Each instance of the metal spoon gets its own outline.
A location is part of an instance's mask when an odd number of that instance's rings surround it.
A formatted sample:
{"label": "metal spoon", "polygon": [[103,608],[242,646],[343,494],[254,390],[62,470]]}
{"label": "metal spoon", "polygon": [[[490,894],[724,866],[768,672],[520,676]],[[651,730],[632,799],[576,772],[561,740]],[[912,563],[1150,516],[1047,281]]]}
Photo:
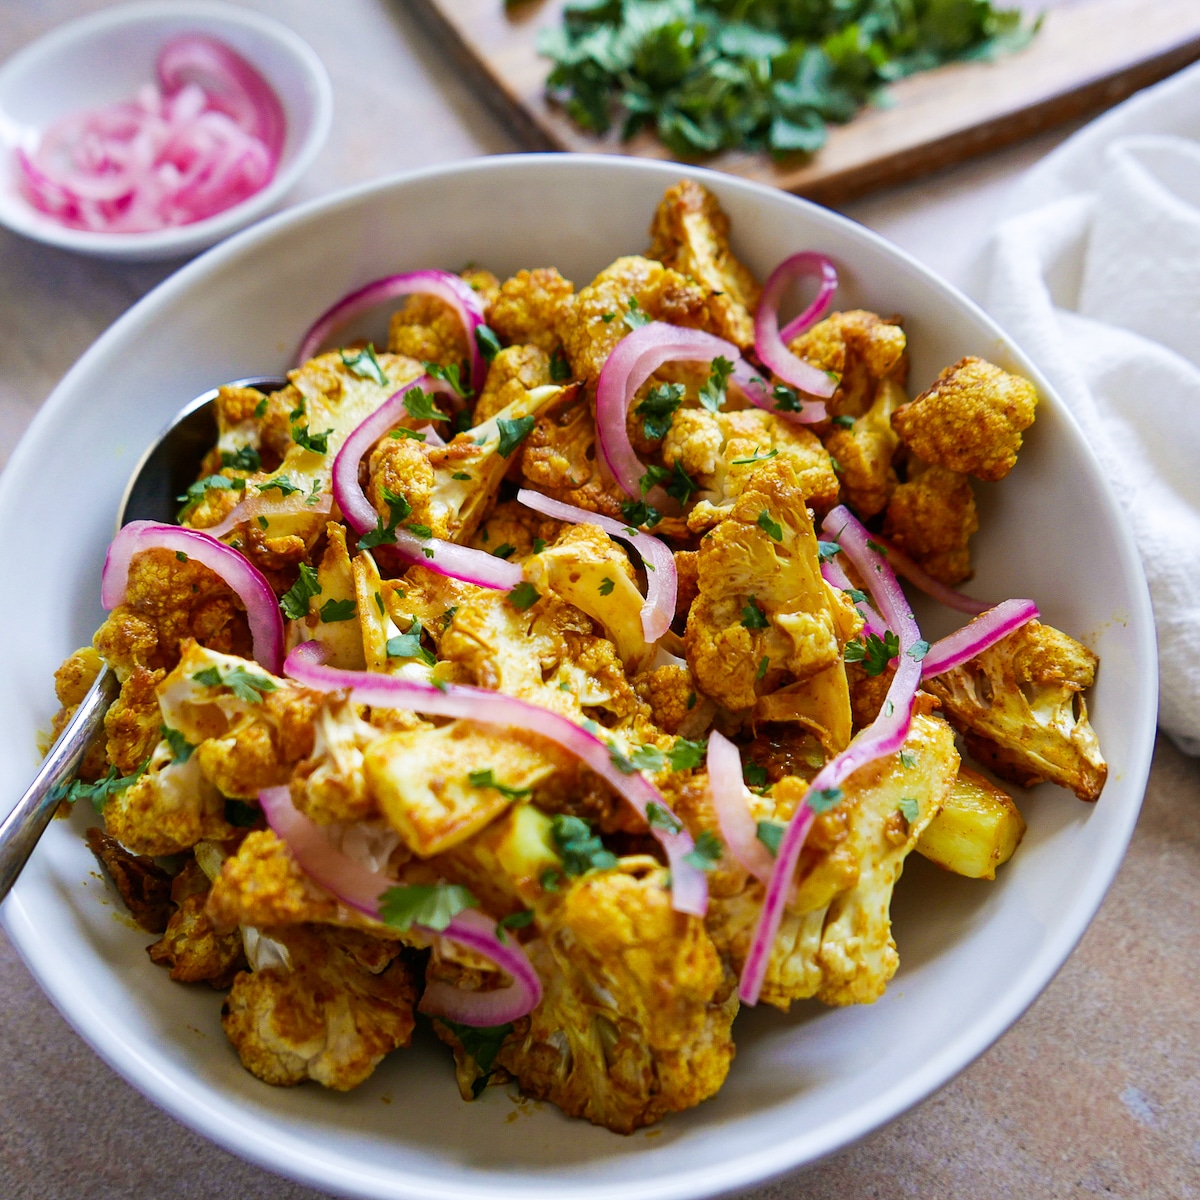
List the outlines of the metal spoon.
{"label": "metal spoon", "polygon": [[[0,826],[0,902],[7,895],[58,806],[61,790],[75,775],[90,744],[102,728],[105,713],[121,689],[113,672],[105,665],[53,745],[26,792]],[[118,508],[116,530],[136,519],[174,523],[179,497],[196,478],[203,458],[214,447],[218,434],[214,405],[219,389],[213,389],[194,399],[178,413],[135,467]],[[264,376],[238,380],[229,386],[253,387],[269,394],[288,384],[286,377]]]}

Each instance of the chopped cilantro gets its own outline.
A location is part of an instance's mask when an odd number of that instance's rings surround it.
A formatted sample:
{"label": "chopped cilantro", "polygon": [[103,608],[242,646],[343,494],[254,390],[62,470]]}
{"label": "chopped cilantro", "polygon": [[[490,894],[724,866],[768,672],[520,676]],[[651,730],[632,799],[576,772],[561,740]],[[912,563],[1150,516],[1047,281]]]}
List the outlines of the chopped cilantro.
{"label": "chopped cilantro", "polygon": [[535,424],[535,416],[531,414],[519,418],[507,419],[502,418],[497,420],[497,426],[499,434],[499,452],[504,459],[510,457],[517,447],[527,436]]}
{"label": "chopped cilantro", "polygon": [[636,769],[655,772],[663,769],[666,762],[666,757],[662,751],[650,744],[645,744],[635,748],[630,756],[630,761]]}
{"label": "chopped cilantro", "polygon": [[844,656],[847,663],[861,663],[867,675],[873,677],[880,675],[899,652],[899,639],[893,631],[887,629],[882,640],[877,634],[867,633],[862,640],[856,638],[846,643]]}
{"label": "chopped cilantro", "polygon": [[607,576],[602,579],[598,589],[601,596],[608,596],[613,592],[615,587],[615,581]]}
{"label": "chopped cilantro", "polygon": [[[405,528],[420,540],[428,540],[432,538],[432,528],[426,525],[415,523],[409,523]],[[427,556],[431,556],[431,552],[427,552]]]}
{"label": "chopped cilantro", "polygon": [[192,680],[206,687],[226,687],[239,699],[247,703],[259,704],[265,694],[275,691],[278,685],[268,677],[249,671],[238,664],[222,673],[215,665],[192,674]]}
{"label": "chopped cilantro", "polygon": [[923,639],[919,639],[907,650],[907,655],[917,661],[922,661],[930,651],[931,647],[929,642]]}
{"label": "chopped cilantro", "polygon": [[911,825],[919,819],[920,813],[920,808],[919,801],[913,797],[902,797],[898,803],[898,810],[903,816],[908,824]]}
{"label": "chopped cilantro", "polygon": [[452,475],[452,479],[459,481],[470,481],[472,477],[469,473],[463,472],[457,472]]}
{"label": "chopped cilantro", "polygon": [[616,856],[605,848],[597,835],[593,834],[589,823],[578,817],[560,814],[553,818],[551,828],[552,838],[562,857],[563,869],[568,876],[580,876],[593,869],[610,869],[618,864]]}
{"label": "chopped cilantro", "polygon": [[246,481],[241,478],[230,478],[216,473],[203,478],[190,485],[185,493],[175,497],[183,506],[176,515],[177,522],[181,522],[199,505],[204,501],[208,490],[231,490],[240,491],[245,489]]}
{"label": "chopped cilantro", "polygon": [[292,425],[291,430],[292,439],[295,443],[303,448],[315,453],[324,454],[328,452],[328,440],[333,431],[332,429],[326,430],[318,434],[312,434],[307,426]]}
{"label": "chopped cilantro", "polygon": [[532,584],[527,581],[523,581],[508,592],[508,602],[519,611],[524,611],[528,609],[540,599],[540,594]]}
{"label": "chopped cilantro", "polygon": [[806,802],[809,808],[816,814],[822,814],[840,802],[843,797],[843,791],[838,786],[812,791],[807,798]]}
{"label": "chopped cilantro", "polygon": [[507,559],[515,553],[515,547],[508,543],[504,543],[492,552],[495,556],[503,559]]}
{"label": "chopped cilantro", "polygon": [[761,680],[765,675],[769,667],[769,657],[764,655],[760,661],[755,676],[756,680]]}
{"label": "chopped cilantro", "polygon": [[404,409],[412,419],[423,421],[443,421],[448,419],[447,414],[436,408],[432,396],[419,387],[411,387],[405,395],[403,402]]}
{"label": "chopped cilantro", "polygon": [[271,490],[279,490],[282,499],[291,494],[301,491],[302,489],[292,484],[287,475],[282,475],[255,485],[258,492],[265,492]]}
{"label": "chopped cilantro", "polygon": [[[437,1019],[457,1036],[465,1054],[473,1060],[479,1073],[471,1085],[473,1099],[477,1099],[487,1087],[492,1076],[495,1059],[505,1039],[513,1028],[511,1023],[494,1026],[471,1026],[459,1024],[442,1018]],[[518,913],[505,918],[497,924],[503,927],[505,922],[522,915]],[[498,929],[498,935],[503,941],[503,934]],[[509,924],[510,929],[517,926]]]}
{"label": "chopped cilantro", "polygon": [[708,379],[699,392],[700,403],[709,411],[715,413],[721,409],[725,401],[728,381],[733,369],[733,362],[719,355],[712,362]]}
{"label": "chopped cilantro", "polygon": [[644,496],[653,486],[661,484],[668,495],[684,506],[693,493],[699,490],[699,485],[684,471],[681,460],[677,459],[670,470],[655,464],[650,465],[640,481],[641,492]]}
{"label": "chopped cilantro", "polygon": [[347,621],[354,618],[356,610],[356,604],[354,600],[348,598],[343,600],[329,599],[319,610],[320,621],[324,623],[335,623]]}
{"label": "chopped cilantro", "polygon": [[839,543],[835,541],[829,541],[819,540],[817,544],[820,561],[824,563],[831,562],[835,556],[841,552],[841,547]]}
{"label": "chopped cilantro", "polygon": [[689,711],[693,709],[697,701],[697,696],[695,692],[689,692],[687,699],[686,706]]}
{"label": "chopped cilantro", "polygon": [[653,318],[641,308],[636,297],[630,296],[627,302],[627,312],[623,315],[623,319],[628,329],[632,331],[649,324]]}
{"label": "chopped cilantro", "polygon": [[801,408],[797,392],[790,387],[782,384],[776,384],[772,389],[772,396],[775,401],[775,410],[783,412],[799,412]]}
{"label": "chopped cilantro", "polygon": [[556,383],[567,383],[573,378],[573,371],[561,347],[557,347],[551,356],[549,367],[551,380]]}
{"label": "chopped cilantro", "polygon": [[299,567],[299,573],[296,583],[280,598],[280,606],[285,617],[292,620],[300,620],[308,615],[310,599],[320,594],[322,589],[315,570],[307,564],[301,563]]}
{"label": "chopped cilantro", "polygon": [[261,419],[266,413],[268,405],[268,397],[264,396],[258,402],[253,410],[253,414],[256,419]]}
{"label": "chopped cilantro", "polygon": [[380,916],[384,923],[405,932],[415,924],[431,930],[440,931],[446,929],[455,916],[466,909],[478,906],[478,902],[467,888],[457,884],[440,883],[433,885],[409,885],[389,888],[379,898]]}
{"label": "chopped cilantro", "polygon": [[873,551],[885,557],[888,555],[888,548],[870,539],[868,539],[866,543],[867,547]]}
{"label": "chopped cilantro", "polygon": [[767,820],[757,821],[756,830],[757,838],[768,850],[773,856],[777,856],[782,839],[786,830],[786,826],[778,822]]}
{"label": "chopped cilantro", "polygon": [[180,562],[185,562],[189,561],[189,556],[184,551],[176,551],[175,558]]}
{"label": "chopped cilantro", "polygon": [[419,659],[428,666],[436,665],[436,656],[421,643],[423,628],[419,619],[415,616],[408,631],[394,636],[388,640],[386,647],[388,657],[414,659]]}
{"label": "chopped cilantro", "polygon": [[371,381],[381,386],[387,386],[389,381],[387,376],[377,358],[373,343],[369,343],[365,348],[349,356],[343,348],[340,352],[342,364],[356,377]]}
{"label": "chopped cilantro", "polygon": [[673,415],[680,405],[685,393],[684,385],[674,383],[668,383],[651,388],[646,397],[635,409],[635,413],[643,417],[643,430],[647,440],[658,440],[665,437],[671,426]]}
{"label": "chopped cilantro", "polygon": [[533,788],[516,788],[505,785],[496,781],[493,770],[489,768],[485,770],[479,770],[471,772],[468,777],[470,783],[473,787],[482,788],[489,788],[495,790],[507,799],[516,800],[531,794]]}
{"label": "chopped cilantro", "polygon": [[533,554],[540,554],[545,548],[547,544],[546,540],[541,538],[535,538],[533,545]]}
{"label": "chopped cilantro", "polygon": [[265,531],[269,526],[269,519],[264,515],[257,516],[257,523],[261,529]]}
{"label": "chopped cilantro", "polygon": [[249,828],[258,824],[261,817],[261,809],[255,805],[240,800],[227,798],[224,802],[224,818],[227,824],[240,828]]}
{"label": "chopped cilantro", "polygon": [[89,800],[97,813],[102,812],[109,799],[117,793],[126,789],[138,780],[146,772],[151,758],[147,758],[130,776],[120,777],[115,766],[111,766],[104,776],[93,782],[87,782],[77,779],[68,782],[64,781],[53,788],[49,798],[55,803],[64,800],[72,804],[84,799]]}
{"label": "chopped cilantro", "polygon": [[759,515],[756,523],[774,540],[778,542],[782,542],[782,526],[777,522],[772,519],[768,510],[764,509]]}
{"label": "chopped cilantro", "polygon": [[671,834],[679,833],[683,828],[682,823],[671,811],[651,800],[647,805],[646,818],[650,827]]}
{"label": "chopped cilantro", "polygon": [[857,605],[866,602],[867,598],[867,594],[863,590],[852,588],[841,589],[849,597],[853,604]]}
{"label": "chopped cilantro", "polygon": [[475,340],[480,353],[486,362],[490,364],[502,348],[501,344],[495,332],[485,324],[480,324],[474,331]]}
{"label": "chopped cilantro", "polygon": [[683,856],[683,861],[696,869],[707,872],[715,868],[720,861],[723,851],[723,846],[719,838],[712,831],[704,830],[696,837],[694,849]]}
{"label": "chopped cilantro", "polygon": [[464,370],[459,364],[445,366],[427,361],[424,365],[427,373],[432,378],[448,384],[461,398],[468,398],[474,394],[472,388],[463,382]]}
{"label": "chopped cilantro", "polygon": [[390,432],[388,436],[394,440],[413,440],[424,444],[427,440],[427,434],[409,429],[405,427],[400,427]]}
{"label": "chopped cilantro", "polygon": [[768,779],[768,773],[766,767],[751,760],[746,760],[743,764],[743,777],[748,786],[761,788],[766,786]]}
{"label": "chopped cilantro", "polygon": [[836,426],[849,429],[854,427],[855,421],[855,417],[844,414],[832,418],[832,423]]}
{"label": "chopped cilantro", "polygon": [[768,628],[769,624],[767,617],[756,601],[756,597],[752,593],[747,603],[742,609],[741,625],[748,630],[759,630]]}
{"label": "chopped cilantro", "polygon": [[677,737],[675,743],[667,753],[667,758],[672,770],[679,771],[697,768],[703,762],[707,747],[706,741],[693,741],[683,737]]}
{"label": "chopped cilantro", "polygon": [[412,507],[405,496],[396,494],[384,486],[383,497],[389,509],[389,520],[385,527],[382,517],[377,517],[376,528],[361,536],[358,541],[359,549],[370,549],[382,544],[394,544],[396,540],[396,529],[412,512]]}
{"label": "chopped cilantro", "polygon": [[547,868],[541,874],[539,881],[541,888],[548,892],[556,892],[561,884],[562,877],[562,873],[556,869],[552,868]]}
{"label": "chopped cilantro", "polygon": [[902,766],[906,769],[912,769],[916,764],[916,760],[915,755],[906,750],[901,750],[900,755],[900,759]]}
{"label": "chopped cilantro", "polygon": [[441,617],[441,622],[443,631],[447,629],[452,622],[458,609],[457,604],[446,608]]}
{"label": "chopped cilantro", "polygon": [[[496,922],[500,930],[512,930],[524,928],[531,924],[535,915],[532,910],[524,909],[507,915]],[[502,934],[497,935],[503,940]]]}
{"label": "chopped cilantro", "polygon": [[229,468],[249,472],[255,472],[261,469],[261,461],[258,451],[249,445],[238,448],[235,452],[222,451],[220,456],[223,468]]}
{"label": "chopped cilantro", "polygon": [[601,314],[601,320],[606,324],[611,323],[615,318],[617,314],[614,312],[609,311]]}
{"label": "chopped cilantro", "polygon": [[648,505],[643,500],[623,500],[621,504],[622,515],[629,526],[651,528],[661,522],[661,514],[655,507]]}
{"label": "chopped cilantro", "polygon": [[732,465],[748,465],[774,458],[778,455],[778,449],[772,448],[768,453],[761,453],[756,446],[754,454],[750,457],[732,460]]}
{"label": "chopped cilantro", "polygon": [[196,747],[178,730],[162,725],[159,730],[163,738],[167,741],[172,753],[174,763],[182,763],[188,761]]}
{"label": "chopped cilantro", "polygon": [[386,608],[381,593],[377,591],[373,593],[375,603],[380,615],[386,617]]}

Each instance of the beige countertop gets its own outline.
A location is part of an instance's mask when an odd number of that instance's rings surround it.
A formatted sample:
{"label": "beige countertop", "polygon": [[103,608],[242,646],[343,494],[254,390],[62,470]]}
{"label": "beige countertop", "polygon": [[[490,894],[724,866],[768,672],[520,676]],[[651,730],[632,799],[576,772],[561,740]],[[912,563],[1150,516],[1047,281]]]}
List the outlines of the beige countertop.
{"label": "beige countertop", "polygon": [[[1094,1195],[1132,1200],[1200,1198],[1200,765],[1160,739],[1142,817],[1118,879],[1076,952],[1035,1005],[991,1050],[932,1098],[874,1135],[825,1162],[747,1194],[742,1200],[860,1200],[911,1196],[929,1200],[1043,1200]],[[165,1116],[109,1070],[56,1014],[0,932],[0,1195],[18,1200],[186,1200],[301,1200],[318,1194],[239,1161]],[[518,148],[509,134],[466,89],[405,11],[405,0],[241,0],[245,5],[283,18],[319,51],[333,75],[337,105],[332,138],[294,198],[302,199],[396,170]],[[0,462],[5,461],[27,423],[66,369],[119,314],[172,270],[173,266],[118,266],[75,257],[0,232]],[[1014,175],[1057,143],[1053,135],[920,183],[860,201],[844,210],[955,280],[1003,204],[1004,191]],[[106,5],[102,0],[7,0],[0,8],[0,60],[55,24]]]}

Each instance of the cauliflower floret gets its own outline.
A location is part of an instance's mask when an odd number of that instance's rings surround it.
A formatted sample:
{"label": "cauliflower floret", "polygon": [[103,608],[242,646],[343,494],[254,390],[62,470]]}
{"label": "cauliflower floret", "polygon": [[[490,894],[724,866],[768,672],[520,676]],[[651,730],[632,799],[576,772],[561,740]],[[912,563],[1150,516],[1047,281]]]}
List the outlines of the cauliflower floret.
{"label": "cauliflower floret", "polygon": [[829,454],[814,433],[757,408],[712,413],[702,408],[688,408],[677,411],[661,447],[664,465],[672,467],[678,462],[700,487],[695,503],[686,520],[690,532],[701,533],[724,519],[756,470],[765,462],[786,460],[792,464],[805,502],[821,512],[833,506],[838,500],[838,480]]}
{"label": "cauliflower floret", "polygon": [[852,310],[832,314],[792,340],[789,347],[794,354],[839,377],[839,386],[826,405],[830,416],[862,417],[874,403],[879,382],[888,376],[903,387],[907,373],[906,337],[897,317],[886,321],[870,311]]}
{"label": "cauliflower floret", "polygon": [[[762,1000],[786,1011],[793,1000],[814,996],[828,1004],[872,1003],[880,997],[900,962],[891,932],[890,902],[903,862],[955,783],[959,764],[952,731],[940,718],[917,714],[904,745],[905,761],[898,753],[860,768],[843,783],[843,800],[814,821],[797,872],[798,889],[786,909],[772,951],[761,995]],[[705,923],[719,951],[739,974],[753,937],[763,899],[763,885],[753,880],[738,895],[713,897]],[[772,790],[777,819],[788,819],[807,788],[802,778],[779,781]],[[915,800],[918,814],[911,821],[901,806]]]}
{"label": "cauliflower floret", "polygon": [[1033,423],[1038,398],[1036,390],[1026,379],[1009,373],[984,360],[968,356],[942,371],[935,383],[913,401],[896,409],[891,422],[906,446],[921,459],[962,474],[971,474],[988,482],[1003,479],[1016,463],[1023,431]]}
{"label": "cauliflower floret", "polygon": [[489,316],[489,323],[498,336],[512,345],[523,344],[537,346],[548,356],[560,345],[557,329],[561,309],[573,294],[575,287],[554,268],[529,270],[523,270],[503,283]]}
{"label": "cauliflower floret", "polygon": [[188,638],[222,653],[250,655],[251,639],[243,608],[225,581],[195,559],[180,560],[175,552],[154,547],[136,555],[130,565],[126,601],[113,609],[94,636],[94,646],[123,683],[138,665],[151,670],[173,668],[178,661],[181,644]]}
{"label": "cauliflower floret", "polygon": [[883,378],[878,384],[873,402],[866,414],[855,420],[849,428],[838,426],[826,437],[825,447],[838,464],[847,503],[865,520],[884,509],[897,482],[891,463],[900,440],[891,423],[892,413],[908,399],[901,385],[891,378]]}
{"label": "cauliflower floret", "polygon": [[968,477],[941,467],[910,460],[907,481],[895,488],[888,505],[883,532],[934,577],[953,587],[971,576],[969,540],[979,525],[974,495]]}
{"label": "cauliflower floret", "polygon": [[491,363],[485,385],[476,405],[473,419],[480,424],[523,397],[525,393],[551,384],[550,365],[546,352],[537,346],[530,344],[513,344],[501,350]]}
{"label": "cauliflower floret", "polygon": [[655,260],[629,255],[616,260],[575,296],[565,299],[559,310],[556,329],[576,378],[594,386],[610,353],[630,330],[623,317],[631,311],[631,302],[635,302],[639,310],[653,319],[694,328],[710,328],[708,297],[704,287]]}
{"label": "cauliflower floret", "polygon": [[1062,632],[1035,620],[1026,624],[963,665],[926,681],[925,687],[941,701],[952,724],[964,733],[968,751],[1005,779],[1027,787],[1048,780],[1073,791],[1081,800],[1096,801],[1108,774],[1095,732],[1089,724],[1082,691],[1093,684],[1098,660],[1092,651]]}
{"label": "cauliflower floret", "polygon": [[172,980],[189,983],[206,981],[215,989],[228,989],[238,971],[245,970],[247,965],[240,933],[236,931],[226,934],[217,933],[204,909],[210,890],[210,882],[193,858],[172,882],[171,897],[176,907],[161,939],[147,948],[151,962],[168,968]]}
{"label": "cauliflower floret", "polygon": [[[364,670],[366,664],[360,619],[357,613],[355,577],[346,545],[346,528],[339,523],[329,522],[326,527],[327,543],[317,570],[317,593],[308,599],[308,613],[299,620],[288,620],[286,642],[289,649],[303,642],[315,640],[325,649],[327,665],[348,670]],[[350,604],[350,616],[345,618],[337,608]]]}
{"label": "cauliflower floret", "polygon": [[[461,319],[450,305],[437,297],[422,294],[409,297],[401,308],[392,314],[389,325],[389,349],[394,353],[405,355],[422,363],[431,362],[446,366],[460,364],[469,357],[467,340]],[[499,282],[489,271],[468,269],[460,274],[479,296],[486,315],[499,293]]]}
{"label": "cauliflower floret", "polygon": [[802,682],[841,662],[841,647],[852,634],[858,619],[851,606],[821,578],[816,535],[795,470],[789,461],[771,460],[758,468],[734,505],[729,516],[701,541],[698,557],[699,594],[689,613],[685,638],[688,660],[702,689],[729,709],[748,709],[756,703],[760,686],[764,693],[777,689],[785,672]]}
{"label": "cauliflower floret", "polygon": [[685,180],[667,190],[655,213],[650,230],[652,243],[647,255],[704,287],[708,293],[708,321],[704,327],[746,350],[754,346],[753,314],[762,292],[752,274],[732,253],[729,243],[730,221],[713,194],[694,180]]}
{"label": "cauliflower floret", "polygon": [[318,709],[313,720],[313,747],[311,755],[297,764],[290,780],[292,799],[297,808],[319,824],[326,825],[338,821],[360,821],[378,815],[378,804],[368,788],[364,771],[365,752],[382,735],[379,729],[360,718],[353,702],[333,694]]}
{"label": "cauliflower floret", "polygon": [[537,925],[542,936],[526,946],[545,988],[543,1001],[502,1046],[494,1061],[517,1078],[524,1092],[617,1132],[629,1133],[670,1113],[692,1107],[719,1090],[735,1053],[729,1027],[738,1008],[734,980],[724,968],[699,919],[673,911],[663,869],[640,860],[627,860],[616,870],[589,873],[538,904]]}
{"label": "cauliflower floret", "polygon": [[388,1052],[409,1045],[414,1024],[415,984],[409,967],[395,955],[397,947],[352,931],[303,926],[269,931],[285,948],[293,967],[274,966],[238,975],[222,1009],[222,1026],[247,1070],[265,1082],[285,1086],[312,1079],[329,1088],[346,1091],[365,1081]]}
{"label": "cauliflower floret", "polygon": [[534,552],[535,543],[552,543],[563,527],[562,523],[541,515],[516,500],[499,502],[481,524],[470,543],[474,548],[500,555],[509,561],[518,562]]}
{"label": "cauliflower floret", "polygon": [[136,666],[122,685],[119,695],[105,714],[104,723],[107,736],[106,751],[108,761],[123,776],[133,773],[145,760],[161,739],[162,718],[156,688],[165,674],[162,670],[151,671]]}

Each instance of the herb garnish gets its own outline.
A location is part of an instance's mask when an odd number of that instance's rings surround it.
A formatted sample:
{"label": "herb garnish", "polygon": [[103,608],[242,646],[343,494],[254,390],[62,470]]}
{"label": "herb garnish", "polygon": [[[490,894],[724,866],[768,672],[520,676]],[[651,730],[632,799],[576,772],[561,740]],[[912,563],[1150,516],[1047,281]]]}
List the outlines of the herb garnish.
{"label": "herb garnish", "polygon": [[527,581],[523,581],[508,592],[508,602],[519,611],[525,611],[540,599],[540,594],[532,584]]}
{"label": "herb garnish", "polygon": [[522,442],[532,429],[535,423],[535,416],[531,414],[519,418],[507,419],[502,418],[497,420],[497,426],[499,434],[499,452],[504,459],[510,457],[517,447]]}
{"label": "herb garnish", "polygon": [[724,404],[728,380],[733,370],[733,362],[719,355],[712,362],[708,379],[699,392],[700,403],[709,411],[715,413],[719,411]]}
{"label": "herb garnish", "polygon": [[306,563],[300,563],[297,582],[280,598],[280,606],[285,617],[292,620],[300,620],[307,616],[309,609],[309,602],[311,598],[320,594],[322,589],[315,570]]}
{"label": "herb garnish", "polygon": [[676,383],[668,383],[651,388],[646,397],[634,410],[636,414],[643,417],[643,429],[645,437],[649,440],[658,440],[665,437],[671,426],[674,412],[678,409],[685,394],[684,385]]}
{"label": "herb garnish", "polygon": [[178,730],[162,725],[159,732],[167,742],[172,752],[172,762],[178,764],[189,760],[196,746],[187,741],[186,737]]}
{"label": "herb garnish", "polygon": [[334,623],[347,621],[354,618],[356,609],[356,603],[354,599],[347,598],[342,600],[330,599],[319,609],[320,620],[324,623]]}
{"label": "herb garnish", "polygon": [[419,387],[413,387],[404,396],[403,407],[410,417],[415,420],[432,421],[442,421],[448,419],[447,414],[436,408],[432,396]]}
{"label": "herb garnish", "polygon": [[651,528],[661,522],[661,514],[659,510],[641,500],[631,500],[621,501],[621,509],[623,517],[629,526]]}
{"label": "herb garnish", "polygon": [[609,596],[614,590],[616,581],[606,576],[602,580],[598,588],[600,596]]}
{"label": "herb garnish", "polygon": [[239,448],[235,451],[222,451],[220,456],[223,468],[230,468],[250,472],[255,472],[261,469],[261,460],[258,452],[254,447],[247,445]]}
{"label": "herb garnish", "polygon": [[269,677],[246,670],[243,666],[238,665],[223,671],[213,665],[191,675],[192,680],[206,687],[226,687],[239,699],[246,703],[260,704],[264,695],[277,689],[277,684]]}
{"label": "herb garnish", "polygon": [[786,829],[786,825],[770,820],[757,821],[756,830],[757,838],[768,850],[773,856],[777,856],[782,839]]}
{"label": "herb garnish", "polygon": [[437,931],[446,929],[454,917],[466,909],[478,906],[478,902],[467,888],[457,884],[440,883],[433,885],[411,885],[388,888],[379,898],[380,917],[384,923],[404,932],[415,924]]}
{"label": "herb garnish", "polygon": [[604,848],[599,836],[593,834],[589,823],[582,818],[560,814],[553,818],[551,830],[553,840],[563,859],[563,870],[569,876],[580,876],[593,869],[609,869],[617,865],[617,858],[613,853]]}
{"label": "herb garnish", "polygon": [[255,485],[258,492],[264,492],[275,489],[279,490],[282,499],[294,493],[304,490],[294,485],[286,475],[282,475]]}
{"label": "herb garnish", "polygon": [[461,398],[468,398],[474,395],[472,388],[463,382],[464,369],[458,364],[453,364],[446,366],[430,362],[424,363],[427,374],[432,378],[448,384]]}
{"label": "herb garnish", "polygon": [[473,787],[482,788],[489,788],[497,791],[504,797],[511,800],[516,800],[532,794],[532,787],[516,788],[508,786],[496,781],[493,770],[489,768],[485,770],[479,770],[471,772],[468,777],[470,783]]}
{"label": "herb garnish", "polygon": [[475,330],[476,345],[485,361],[490,364],[502,348],[501,344],[495,332],[485,324],[480,324]]}
{"label": "herb garnish", "polygon": [[741,625],[748,630],[759,630],[768,628],[769,622],[765,614],[756,601],[756,597],[752,594],[749,598],[747,604],[742,608]]}
{"label": "herb garnish", "polygon": [[920,813],[920,808],[919,801],[913,797],[902,797],[898,803],[898,810],[903,816],[908,824],[911,825],[919,819]]}
{"label": "herb garnish", "polygon": [[758,526],[764,530],[771,538],[777,542],[781,542],[783,533],[781,524],[772,519],[768,510],[764,509],[759,515],[756,522]]}
{"label": "herb garnish", "polygon": [[882,640],[877,634],[867,633],[862,640],[856,638],[846,643],[844,657],[847,663],[861,663],[867,675],[873,677],[880,675],[899,652],[900,647],[897,635],[892,630],[886,630]]}
{"label": "herb garnish", "polygon": [[704,830],[696,837],[694,849],[683,856],[683,861],[696,869],[707,872],[713,869],[718,865],[724,849],[721,841],[712,831]]}
{"label": "herb garnish", "polygon": [[349,356],[343,348],[340,352],[342,364],[357,377],[370,381],[382,386],[387,386],[389,382],[388,378],[377,358],[373,343],[368,343],[365,349],[359,350],[356,354]]}
{"label": "herb garnish", "polygon": [[408,631],[394,636],[387,641],[386,649],[388,657],[401,658],[418,658],[428,666],[434,666],[437,660],[435,655],[422,645],[421,638],[423,628],[419,618],[414,617]]}

